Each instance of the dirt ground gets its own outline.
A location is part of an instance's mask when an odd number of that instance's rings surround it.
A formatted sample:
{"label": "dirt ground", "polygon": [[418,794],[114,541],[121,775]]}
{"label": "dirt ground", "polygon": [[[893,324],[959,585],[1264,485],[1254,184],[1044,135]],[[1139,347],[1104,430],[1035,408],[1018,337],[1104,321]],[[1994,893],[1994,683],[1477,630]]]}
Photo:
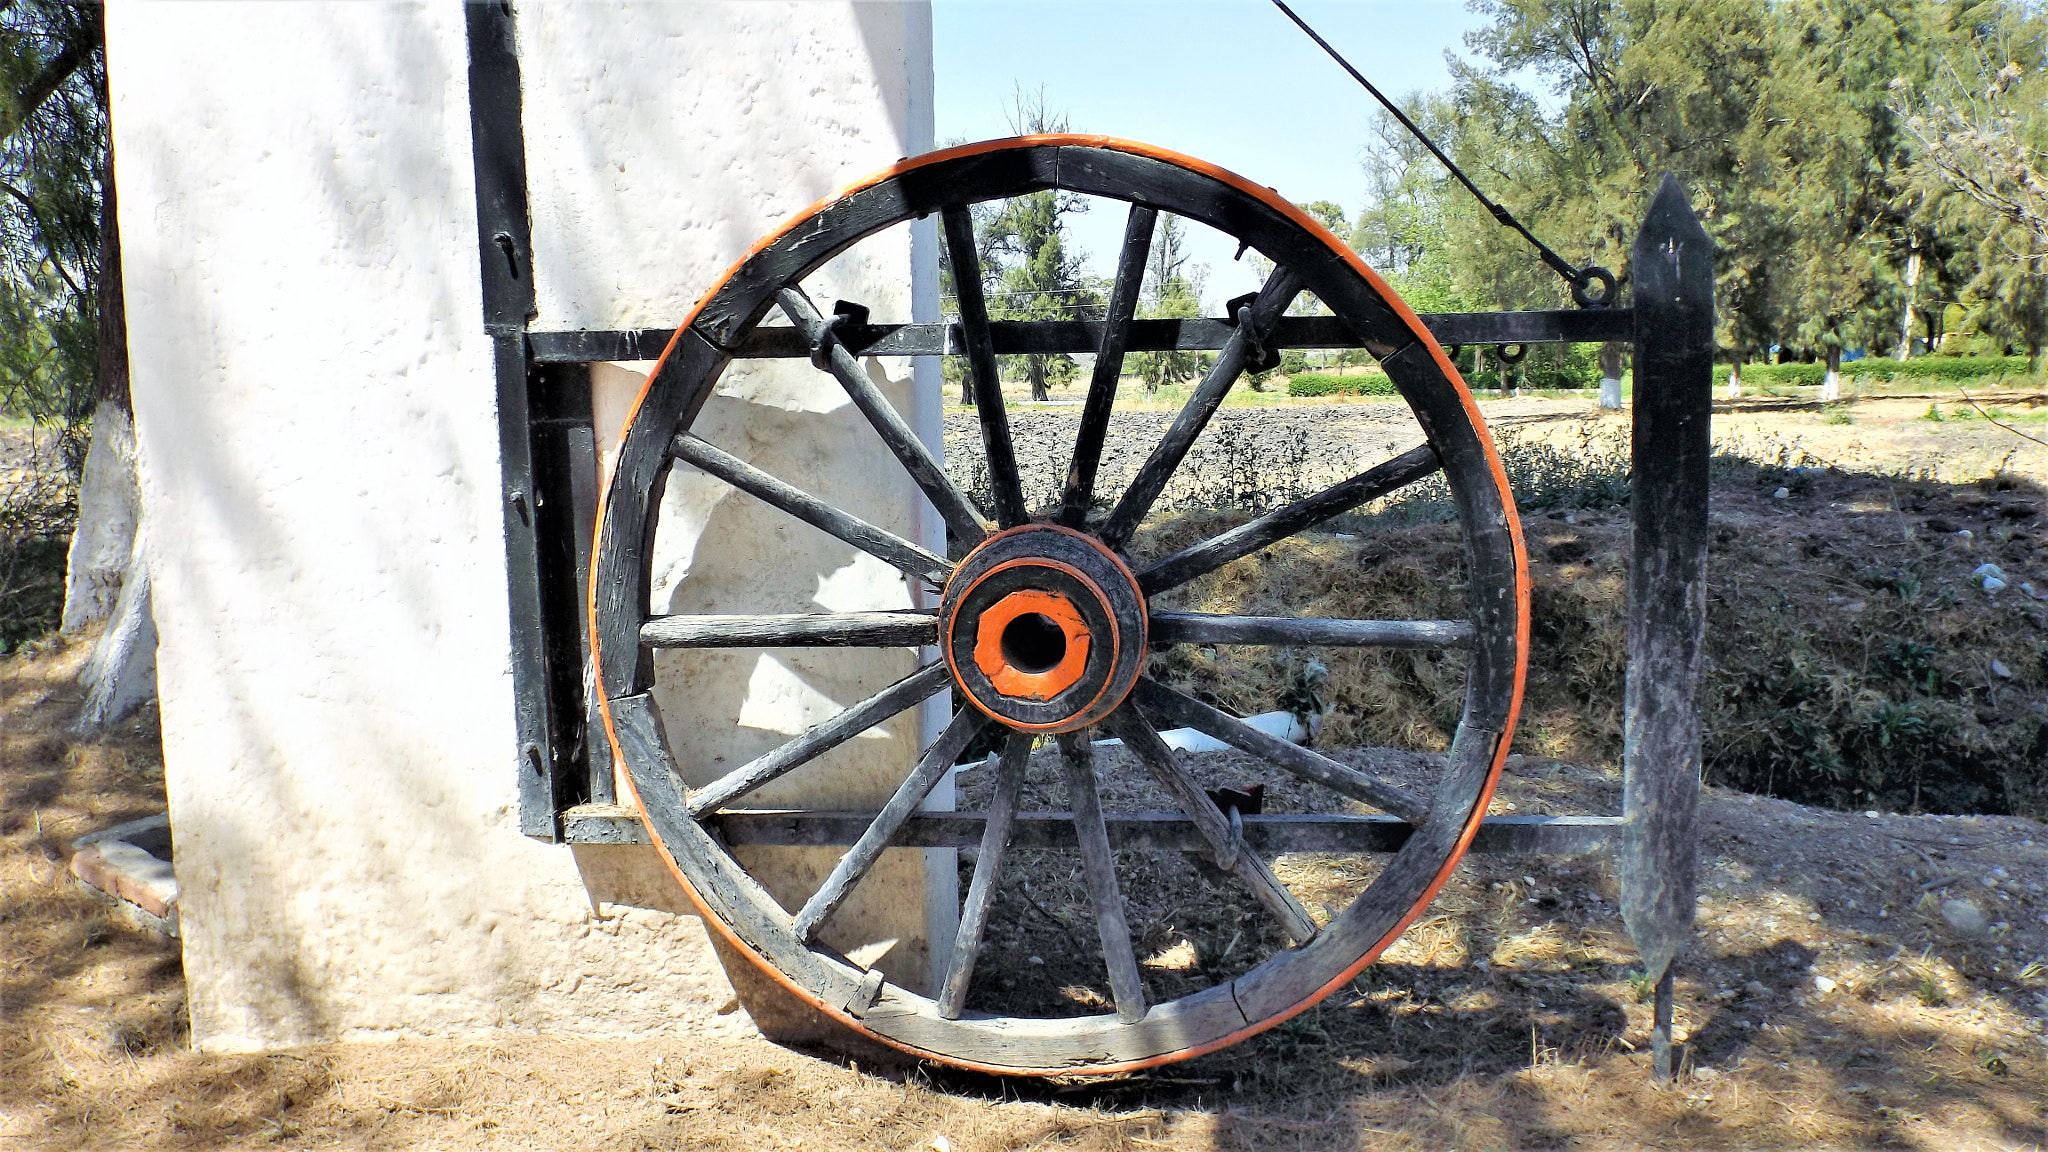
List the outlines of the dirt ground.
{"label": "dirt ground", "polygon": [[[197,1055],[186,1048],[176,945],[137,932],[69,883],[63,853],[75,836],[161,808],[161,769],[152,714],[89,744],[67,738],[85,645],[47,642],[0,660],[0,1148],[341,1148],[1077,1149],[1602,1148],[2041,1148],[2048,1136],[2048,827],[2029,819],[1829,810],[1710,788],[1702,808],[1700,932],[1680,964],[1677,1032],[1685,1044],[1685,1076],[1668,1088],[1647,1080],[1649,1006],[1616,910],[1615,878],[1602,858],[1468,858],[1427,916],[1378,964],[1322,1006],[1240,1047],[1148,1075],[1085,1083],[1002,1081],[919,1067],[863,1067],[743,1039],[666,1036],[603,1042],[546,1036],[432,1038],[241,1056]],[[1946,470],[1941,479],[1964,482],[1991,468],[2048,477],[2048,451],[1979,421],[1925,421],[1926,399],[1852,404],[1847,425],[1823,411],[1745,406],[1716,417],[1717,437],[1772,438],[1820,461]],[[1101,984],[1062,871],[1041,866],[997,909],[1022,958],[1004,973],[1015,995],[1089,1009]],[[1142,932],[1146,977],[1157,997],[1244,965],[1260,942],[1257,927],[1153,904]],[[1613,770],[1530,755],[1513,760],[1496,811],[1561,814],[1618,810]],[[1545,519],[1538,580],[1593,577],[1613,523]],[[1526,399],[1498,414],[1566,439],[1591,415],[1582,402]],[[1222,754],[1190,759],[1214,783],[1248,783],[1249,766]],[[1293,882],[1332,875],[1333,862],[1285,857],[1280,871]],[[1958,930],[1960,900],[1984,914],[1982,931]],[[1763,492],[1754,515],[1775,515],[1777,497]],[[1281,789],[1273,807],[1315,803]]]}

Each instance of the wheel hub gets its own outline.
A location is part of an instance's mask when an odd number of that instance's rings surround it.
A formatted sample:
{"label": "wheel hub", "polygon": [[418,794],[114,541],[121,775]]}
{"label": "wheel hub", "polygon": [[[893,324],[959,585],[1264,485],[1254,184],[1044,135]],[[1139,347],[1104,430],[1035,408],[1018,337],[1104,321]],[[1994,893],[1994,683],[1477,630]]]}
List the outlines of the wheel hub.
{"label": "wheel hub", "polygon": [[1080,729],[1100,721],[1124,701],[1144,666],[1147,640],[1145,602],[1132,573],[1112,552],[1090,536],[1055,525],[1033,523],[992,535],[959,564],[946,587],[939,613],[940,645],[960,690],[975,707],[1013,728],[1057,733]]}

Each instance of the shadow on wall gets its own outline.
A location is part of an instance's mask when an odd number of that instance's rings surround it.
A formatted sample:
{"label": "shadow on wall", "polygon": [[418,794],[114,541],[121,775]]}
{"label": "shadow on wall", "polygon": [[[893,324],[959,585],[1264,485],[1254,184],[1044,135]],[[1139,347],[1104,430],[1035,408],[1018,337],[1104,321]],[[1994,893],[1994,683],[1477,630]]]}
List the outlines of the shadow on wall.
{"label": "shadow on wall", "polygon": [[[163,712],[195,1038],[217,1047],[293,1044],[337,1036],[568,1024],[594,1032],[675,1017],[677,993],[693,978],[675,960],[686,928],[648,927],[640,951],[583,929],[592,915],[566,854],[517,835],[494,389],[476,279],[462,11],[323,8],[318,46],[306,44],[303,9],[238,12],[242,37],[279,45],[278,52],[234,62],[234,88],[293,93],[275,106],[236,106],[206,85],[163,81],[168,65],[137,60],[123,168],[136,174],[127,258],[134,338],[164,353],[138,359],[135,386],[148,486],[164,519],[153,537],[164,661]],[[145,126],[181,114],[214,124],[206,152]],[[127,32],[151,52],[177,53],[178,36],[136,16]],[[607,986],[639,982],[644,994],[613,998]],[[252,275],[203,278],[193,270],[240,268]]]}
{"label": "shadow on wall", "polygon": [[[666,486],[654,549],[654,610],[658,613],[777,613],[909,608],[912,590],[897,570],[686,465],[678,465]],[[912,672],[916,654],[897,648],[659,652],[656,691],[681,774],[690,785],[705,785]],[[913,538],[922,498],[867,422],[829,377],[801,362],[735,365],[692,427],[699,436],[871,523]],[[888,955],[882,964],[901,984],[922,985],[930,965],[923,851],[889,852],[820,938],[845,953]],[[921,745],[920,711],[912,708],[744,799],[751,806],[878,809],[915,762]],[[787,907],[799,907],[837,861],[840,849],[765,849],[742,853],[743,861]],[[867,370],[901,411],[912,404],[910,378],[893,379],[872,359]]]}

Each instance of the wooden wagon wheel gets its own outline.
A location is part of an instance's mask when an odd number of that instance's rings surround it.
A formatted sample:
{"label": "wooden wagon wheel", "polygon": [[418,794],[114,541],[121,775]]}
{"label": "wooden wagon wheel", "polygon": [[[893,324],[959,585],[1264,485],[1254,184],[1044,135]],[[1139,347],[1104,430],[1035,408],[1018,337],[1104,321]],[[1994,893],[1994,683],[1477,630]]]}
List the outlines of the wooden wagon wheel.
{"label": "wooden wagon wheel", "polygon": [[[1422,323],[1353,252],[1276,192],[1166,150],[1100,137],[1057,134],[973,144],[905,161],[802,213],[741,260],[679,329],[635,404],[600,514],[592,587],[594,655],[608,736],[660,852],[712,926],[802,1000],[877,1041],[949,1064],[1009,1074],[1104,1072],[1148,1067],[1214,1050],[1286,1020],[1344,984],[1382,952],[1434,896],[1476,830],[1503,762],[1520,701],[1527,643],[1528,585],[1518,522],[1508,487],[1471,395]],[[1221,535],[1134,570],[1123,551],[1240,373],[1278,357],[1267,341],[1288,304],[1310,291],[1378,358],[1425,431],[1427,444]],[[1063,497],[1034,514],[1018,479],[976,259],[970,204],[1052,188],[1128,202],[1128,228]],[[1147,648],[1183,642],[1460,648],[1470,651],[1461,721],[1435,788],[1416,792],[1268,735],[1143,675]],[[1462,621],[1383,621],[1148,614],[1148,598],[1441,470],[1455,500],[1464,547],[1470,616]],[[665,475],[677,460],[714,476],[939,590],[937,611],[754,616],[651,616],[649,555]],[[990,473],[993,523],[958,489],[861,368],[836,329],[866,316],[825,317],[799,287],[804,277],[866,235],[933,212],[942,216],[960,295],[960,326]],[[853,517],[693,436],[692,424],[736,349],[774,309],[787,316],[821,370],[830,371],[945,521],[958,561]],[[1180,807],[1187,833],[1291,942],[1232,980],[1163,1003],[1146,1003],[1083,731],[1094,725],[1116,734]],[[1032,745],[1043,737],[1060,743],[1071,801],[1071,832],[1095,906],[1115,1012],[1049,1019],[963,1010]],[[1262,253],[1276,265],[1190,398],[1107,515],[1090,515],[1095,477],[1154,223],[1160,211],[1202,221]],[[652,699],[652,647],[761,648],[816,645],[939,649],[919,671],[697,789],[682,785]],[[975,737],[994,724],[1009,730],[947,974],[935,998],[897,987],[813,939]],[[964,704],[806,903],[786,910],[736,858],[719,835],[721,809],[851,737],[949,688]],[[1301,904],[1161,740],[1155,726],[1186,725],[1415,826],[1369,887],[1324,923]]]}

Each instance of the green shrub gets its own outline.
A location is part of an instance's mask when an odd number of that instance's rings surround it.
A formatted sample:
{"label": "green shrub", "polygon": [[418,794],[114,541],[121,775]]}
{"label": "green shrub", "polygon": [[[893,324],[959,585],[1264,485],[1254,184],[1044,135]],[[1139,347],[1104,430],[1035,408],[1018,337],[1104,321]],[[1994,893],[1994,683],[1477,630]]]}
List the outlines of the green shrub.
{"label": "green shrub", "polygon": [[76,513],[75,488],[66,472],[53,468],[31,473],[25,482],[0,495],[0,654],[8,653],[24,642],[38,638],[57,628],[63,602],[67,551]]}
{"label": "green shrub", "polygon": [[1595,387],[1599,382],[1598,346],[1589,344],[1568,344],[1537,347],[1532,350],[1523,367],[1525,374],[1521,386],[1533,390],[1572,390]]}
{"label": "green shrub", "polygon": [[[1896,381],[1926,381],[1930,383],[1957,384],[2004,376],[2025,377],[2029,374],[2027,357],[1961,357],[1936,355],[1899,361],[1881,357],[1870,357],[1842,363],[1840,372],[1845,380]],[[1818,361],[1810,363],[1744,363],[1743,380],[1756,384],[1816,386],[1824,382],[1826,363]],[[1724,386],[1730,377],[1730,364],[1714,365],[1715,385]]]}
{"label": "green shrub", "polygon": [[1299,373],[1289,377],[1287,391],[1289,396],[1312,397],[1344,395],[1393,396],[1397,394],[1391,379],[1383,374],[1346,375],[1342,376],[1325,373]]}

